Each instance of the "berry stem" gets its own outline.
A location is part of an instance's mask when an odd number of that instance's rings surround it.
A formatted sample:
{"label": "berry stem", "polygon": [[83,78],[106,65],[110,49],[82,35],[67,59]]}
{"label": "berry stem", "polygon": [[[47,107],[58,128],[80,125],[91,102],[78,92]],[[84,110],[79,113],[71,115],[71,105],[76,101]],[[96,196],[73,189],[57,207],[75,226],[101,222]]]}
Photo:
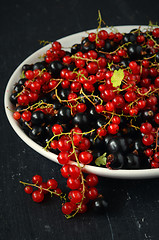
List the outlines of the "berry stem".
{"label": "berry stem", "polygon": [[63,197],[61,192],[61,194],[55,193],[57,192],[52,191],[48,188],[44,188],[39,186],[36,184],[27,183],[22,181],[18,181],[25,186],[27,185],[30,186],[38,188],[38,189],[48,191],[51,195],[52,197],[52,193],[53,194],[60,197],[61,200],[65,200],[66,202],[66,195],[63,195]]}

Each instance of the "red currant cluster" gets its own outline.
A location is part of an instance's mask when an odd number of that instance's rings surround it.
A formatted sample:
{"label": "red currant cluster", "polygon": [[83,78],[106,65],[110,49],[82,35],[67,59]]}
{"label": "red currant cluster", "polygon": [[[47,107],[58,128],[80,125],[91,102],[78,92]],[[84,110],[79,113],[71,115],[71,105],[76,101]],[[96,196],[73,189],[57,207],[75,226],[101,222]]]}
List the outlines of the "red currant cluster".
{"label": "red currant cluster", "polygon": [[[26,183],[21,181],[19,182],[25,185],[24,191],[28,194],[32,194],[32,197],[33,201],[38,203],[43,201],[46,194],[50,193],[52,195],[50,196],[55,195],[60,197],[63,202],[62,207],[62,211],[66,216],[67,218],[74,217],[79,211],[79,213],[83,213],[87,211],[87,204],[90,200],[94,200],[98,198],[99,194],[97,188],[95,187],[98,183],[98,177],[94,174],[90,174],[86,176],[86,179],[84,179],[83,175],[80,168],[75,165],[74,165],[67,164],[63,165],[61,169],[61,173],[63,177],[67,178],[67,185],[70,190],[71,188],[71,190],[68,195],[68,201],[66,197],[62,192],[60,188],[58,188],[58,184],[56,180],[54,179],[50,179],[46,182],[43,182],[42,177],[38,175],[33,176],[32,181],[34,183]],[[38,190],[33,190],[33,188],[38,188]]]}
{"label": "red currant cluster", "polygon": [[[38,202],[38,203],[43,201],[44,197],[44,195],[50,192],[51,194],[55,194],[55,195],[59,196],[63,193],[62,192],[60,188],[58,188],[58,184],[56,180],[54,179],[50,179],[46,182],[43,182],[43,180],[41,176],[39,175],[34,175],[32,179],[33,184],[23,183],[25,182],[19,182],[22,183],[27,186],[25,186],[24,191],[28,194],[32,194],[32,198],[34,202]],[[37,190],[33,191],[33,187],[35,187],[39,189]]]}

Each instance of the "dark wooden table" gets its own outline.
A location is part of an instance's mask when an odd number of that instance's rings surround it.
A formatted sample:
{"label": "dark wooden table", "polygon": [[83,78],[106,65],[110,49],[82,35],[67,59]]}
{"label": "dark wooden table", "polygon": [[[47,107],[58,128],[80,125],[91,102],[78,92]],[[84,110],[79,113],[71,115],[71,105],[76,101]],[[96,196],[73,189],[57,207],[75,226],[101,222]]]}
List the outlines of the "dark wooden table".
{"label": "dark wooden table", "polygon": [[91,209],[85,215],[79,215],[73,219],[67,220],[61,212],[61,207],[60,200],[54,197],[45,201],[41,204],[37,204],[32,201],[29,196],[24,193],[23,187],[19,182],[20,180],[31,181],[32,176],[36,174],[42,175],[45,180],[52,177],[57,179],[62,189],[66,189],[66,183],[59,173],[60,166],[46,159],[30,148],[18,137],[9,124],[4,112],[3,101],[4,90],[8,80],[12,73],[23,60],[32,53],[41,47],[38,40],[44,40],[53,41],[64,36],[77,32],[97,27],[97,9],[101,10],[102,16],[107,25],[121,25],[148,24],[150,19],[153,23],[159,22],[159,4],[157,0],[148,2],[135,0],[131,1],[122,0],[90,1],[76,0],[62,1],[58,0],[50,1],[12,0],[14,1],[2,1],[0,8],[0,89],[1,93],[0,138],[0,204],[1,208],[0,213],[0,240],[35,240],[54,239],[58,240],[73,239],[88,240],[92,239],[121,240],[159,240],[159,179],[143,180],[128,180],[101,178],[98,189],[105,197],[109,203],[109,207],[108,212],[101,215],[96,215]]}

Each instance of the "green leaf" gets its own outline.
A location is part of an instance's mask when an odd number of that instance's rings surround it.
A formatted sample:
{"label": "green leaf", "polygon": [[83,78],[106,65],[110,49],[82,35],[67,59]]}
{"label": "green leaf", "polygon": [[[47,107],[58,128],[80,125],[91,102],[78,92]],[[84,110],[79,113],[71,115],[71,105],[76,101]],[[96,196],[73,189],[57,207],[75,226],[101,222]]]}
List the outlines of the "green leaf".
{"label": "green leaf", "polygon": [[113,85],[113,87],[119,87],[120,86],[122,81],[124,77],[124,70],[122,69],[118,69],[120,70],[115,70],[112,77],[111,76],[111,81]]}
{"label": "green leaf", "polygon": [[97,166],[106,165],[106,151],[104,154],[99,157],[95,160],[95,163]]}

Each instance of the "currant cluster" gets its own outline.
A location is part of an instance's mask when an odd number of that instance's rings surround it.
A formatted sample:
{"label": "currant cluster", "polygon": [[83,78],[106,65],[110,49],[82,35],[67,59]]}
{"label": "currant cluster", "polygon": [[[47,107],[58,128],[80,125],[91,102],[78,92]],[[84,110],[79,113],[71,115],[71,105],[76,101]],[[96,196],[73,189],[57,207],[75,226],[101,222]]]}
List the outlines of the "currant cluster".
{"label": "currant cluster", "polygon": [[[99,195],[96,187],[95,187],[98,183],[98,178],[95,174],[91,174],[87,175],[85,179],[84,178],[80,168],[75,165],[65,164],[61,169],[61,173],[63,177],[67,178],[67,187],[71,190],[68,195],[68,199],[65,193],[64,195],[59,187],[58,189],[58,182],[54,179],[50,179],[46,182],[43,182],[42,176],[38,175],[33,176],[32,183],[27,183],[20,181],[25,186],[24,190],[27,194],[31,194],[33,201],[39,203],[43,201],[46,194],[50,193],[51,197],[54,195],[59,197],[62,201],[62,211],[65,215],[67,219],[73,217],[78,213],[85,213],[87,210],[87,204],[93,200],[93,204],[92,205],[94,209],[99,212],[107,209],[108,204],[101,195]],[[36,188],[36,190],[33,189]]]}
{"label": "currant cluster", "polygon": [[[35,175],[34,177],[33,175],[32,182],[33,182],[32,184],[21,182],[19,183],[22,183],[27,186],[25,186],[24,191],[28,194],[32,194],[32,197],[33,201],[38,203],[43,201],[44,199],[45,194],[50,193],[59,196],[61,196],[62,192],[60,188],[58,188],[58,184],[56,180],[54,179],[50,179],[46,182],[43,182],[43,180],[41,176],[39,175]],[[39,188],[37,190],[33,190],[33,187]]]}
{"label": "currant cluster", "polygon": [[[150,27],[141,31],[140,27],[137,29],[133,29],[130,33],[110,32],[98,28],[96,33],[92,32],[79,43],[73,45],[70,51],[63,50],[61,44],[56,41],[51,44],[51,46],[44,55],[44,61],[29,65],[25,64],[22,68],[23,77],[18,81],[10,97],[11,102],[15,105],[16,109],[13,116],[19,123],[21,127],[30,138],[48,150],[58,154],[58,160],[60,164],[68,164],[70,160],[84,164],[95,164],[96,160],[106,153],[107,160],[102,164],[108,168],[115,169],[123,168],[128,169],[151,168],[159,167],[158,135],[159,115],[158,109],[159,73],[159,27]],[[119,72],[123,74],[121,79]]]}

